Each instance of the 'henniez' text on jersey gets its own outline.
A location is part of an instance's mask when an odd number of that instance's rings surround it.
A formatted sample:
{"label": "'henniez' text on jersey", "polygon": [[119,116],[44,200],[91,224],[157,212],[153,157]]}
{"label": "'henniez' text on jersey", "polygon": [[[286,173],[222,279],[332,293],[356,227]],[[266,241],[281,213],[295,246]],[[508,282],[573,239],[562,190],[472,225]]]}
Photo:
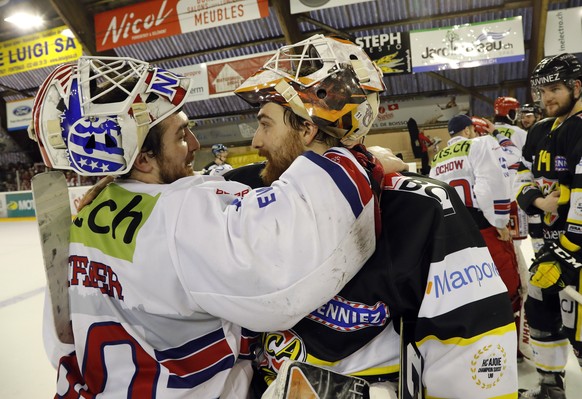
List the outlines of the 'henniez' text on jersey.
{"label": "'henniez' text on jersey", "polygon": [[332,149],[322,156],[309,152],[298,158],[278,182],[269,187],[251,191],[248,186],[214,177],[187,177],[167,185],[146,184],[135,181],[123,181],[108,185],[94,201],[79,213],[71,230],[69,273],[71,312],[75,344],[65,348],[60,357],[57,396],[64,398],[92,397],[157,398],[245,398],[249,375],[238,367],[243,363],[249,364],[251,331],[268,331],[289,328],[305,315],[334,296],[362,266],[375,247],[373,194],[365,171],[346,149]]}
{"label": "'henniez' text on jersey", "polygon": [[[398,330],[400,318],[417,321],[415,339],[424,360],[423,380],[427,397],[449,398],[456,397],[471,398],[514,397],[517,390],[516,335],[510,302],[504,285],[479,232],[474,226],[465,206],[451,187],[433,179],[407,172],[386,175],[386,188],[380,198],[382,229],[375,253],[353,279],[330,301],[314,310],[291,329],[263,333],[263,351],[260,369],[267,379],[272,379],[284,360],[289,358],[327,367],[337,372],[358,376],[374,381],[398,372],[400,351]],[[227,177],[236,180],[257,174],[262,165],[234,169]]]}

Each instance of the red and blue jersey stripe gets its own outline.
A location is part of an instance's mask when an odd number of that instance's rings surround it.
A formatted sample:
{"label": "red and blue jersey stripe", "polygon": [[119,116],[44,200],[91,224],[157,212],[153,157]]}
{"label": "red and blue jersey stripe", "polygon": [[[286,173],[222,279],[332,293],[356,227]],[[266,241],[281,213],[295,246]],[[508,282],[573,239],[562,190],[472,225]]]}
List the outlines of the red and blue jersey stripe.
{"label": "red and blue jersey stripe", "polygon": [[494,213],[498,215],[505,215],[510,213],[510,201],[509,199],[506,199],[502,200],[494,200]]}
{"label": "red and blue jersey stripe", "polygon": [[319,166],[329,174],[340,190],[349,204],[356,219],[360,215],[366,205],[372,200],[373,196],[369,180],[362,169],[351,159],[343,152],[339,149],[332,148],[325,153],[323,157],[311,151],[306,152],[302,155]]}
{"label": "red and blue jersey stripe", "polygon": [[226,340],[224,333],[222,329],[218,329],[203,336],[188,342],[178,347],[155,352],[156,359],[168,369],[171,374],[168,381],[168,388],[193,388],[209,380],[221,371],[232,368],[235,362],[235,357],[231,349]]}

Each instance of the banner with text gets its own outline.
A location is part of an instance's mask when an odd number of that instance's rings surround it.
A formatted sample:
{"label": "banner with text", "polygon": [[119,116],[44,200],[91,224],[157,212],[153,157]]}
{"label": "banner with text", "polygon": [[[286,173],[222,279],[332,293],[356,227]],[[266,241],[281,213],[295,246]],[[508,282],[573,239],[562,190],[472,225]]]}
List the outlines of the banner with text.
{"label": "banner with text", "polygon": [[274,54],[274,52],[267,52],[232,58],[220,61],[216,61],[200,64],[176,68],[171,71],[193,78],[193,84],[188,97],[188,101],[196,101],[203,100],[214,97],[220,97],[234,94],[233,92],[238,86],[262,67]]}
{"label": "banner with text", "polygon": [[209,98],[208,77],[206,63],[201,64],[196,64],[183,67],[172,68],[171,71],[190,78],[192,82],[187,98],[187,102],[199,101],[200,100],[205,100]]}
{"label": "banner with text", "polygon": [[35,209],[32,194],[33,193],[29,191],[25,192],[6,193],[6,215],[8,218],[21,217],[28,217],[35,216]]}
{"label": "banner with text", "polygon": [[548,11],[547,15],[546,30],[545,34],[544,51],[545,56],[555,55],[567,52],[570,53],[578,53],[582,52],[582,42],[580,39],[582,36],[582,7],[576,7],[560,10],[552,11]]}
{"label": "banner with text", "polygon": [[268,0],[150,0],[112,10],[95,15],[95,25],[96,49],[100,51],[189,32],[266,17],[269,15]]}
{"label": "banner with text", "polygon": [[249,56],[238,57],[232,58],[222,61],[211,62],[207,63],[209,95],[216,97],[233,94],[233,91],[248,78],[260,69],[274,54],[272,51],[265,53],[260,53]]}
{"label": "banner with text", "polygon": [[34,98],[29,98],[27,99],[9,102],[6,103],[7,127],[7,131],[11,131],[25,129],[26,130],[32,119],[32,112],[33,102]]}
{"label": "banner with text", "polygon": [[61,34],[68,27],[63,26],[21,37],[0,43],[0,76],[5,76],[77,60],[82,54],[82,45],[74,38],[68,37]]}
{"label": "banner with text", "polygon": [[454,116],[461,114],[467,114],[470,109],[470,95],[460,95],[458,96],[419,98],[413,98],[401,100],[394,100],[381,102],[378,116],[372,127],[374,129],[397,128],[402,128],[406,129],[408,118],[414,118],[419,126],[441,124],[445,124]]}
{"label": "banner with text", "polygon": [[410,49],[410,36],[409,32],[387,32],[376,35],[355,37],[355,43],[364,49],[373,61],[382,71],[384,75],[412,73]]}
{"label": "banner with text", "polygon": [[294,14],[313,11],[314,10],[335,7],[357,3],[372,1],[370,0],[308,0],[290,0],[290,13]]}
{"label": "banner with text", "polygon": [[482,65],[523,61],[525,57],[522,21],[520,17],[478,23],[458,25],[442,28],[412,31],[410,33],[413,72],[421,72],[450,69],[474,67]]}

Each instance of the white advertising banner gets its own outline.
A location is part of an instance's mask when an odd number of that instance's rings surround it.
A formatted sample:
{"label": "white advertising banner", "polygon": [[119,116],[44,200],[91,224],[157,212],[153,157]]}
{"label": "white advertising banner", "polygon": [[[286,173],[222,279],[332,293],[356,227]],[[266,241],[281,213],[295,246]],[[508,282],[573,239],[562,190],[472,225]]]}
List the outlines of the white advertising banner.
{"label": "white advertising banner", "polygon": [[408,120],[414,118],[419,126],[446,123],[454,116],[461,114],[467,114],[470,109],[470,99],[469,95],[457,95],[459,96],[413,98],[401,100],[387,101],[381,102],[378,116],[372,127],[373,129],[392,128],[402,128],[406,129]]}
{"label": "white advertising banner", "polygon": [[171,69],[172,72],[191,78],[192,84],[188,93],[187,102],[209,99],[209,93],[207,69],[206,64],[202,64],[196,64],[188,66],[175,68]]}
{"label": "white advertising banner", "polygon": [[29,99],[20,100],[6,103],[7,130],[10,131],[25,129],[27,129],[32,119],[33,98],[27,98]]}
{"label": "white advertising banner", "polygon": [[172,71],[191,78],[193,80],[193,84],[188,96],[188,102],[193,101],[204,100],[210,98],[234,95],[234,90],[243,82],[257,71],[273,56],[274,52],[264,52],[251,55],[231,58],[224,60],[205,63],[170,69]]}
{"label": "white advertising banner", "polygon": [[[372,0],[290,0],[290,13],[293,14],[312,11],[314,10],[334,7],[353,4],[356,3],[366,2]],[[280,1],[285,1],[283,0],[277,0]]]}
{"label": "white advertising banner", "polygon": [[522,21],[521,17],[498,20],[433,29],[412,31],[410,37],[413,73],[419,72],[474,67],[482,65],[524,61],[524,45]]}
{"label": "white advertising banner", "polygon": [[268,6],[266,1],[260,1],[256,0],[252,1],[246,0],[179,0],[176,6],[176,10],[178,17],[182,33],[185,33],[219,26],[262,18],[268,16]]}
{"label": "white advertising banner", "polygon": [[548,11],[547,16],[544,49],[545,56],[555,55],[567,52],[570,53],[578,53],[582,52],[582,17],[582,7],[576,7],[560,10],[552,11]]}

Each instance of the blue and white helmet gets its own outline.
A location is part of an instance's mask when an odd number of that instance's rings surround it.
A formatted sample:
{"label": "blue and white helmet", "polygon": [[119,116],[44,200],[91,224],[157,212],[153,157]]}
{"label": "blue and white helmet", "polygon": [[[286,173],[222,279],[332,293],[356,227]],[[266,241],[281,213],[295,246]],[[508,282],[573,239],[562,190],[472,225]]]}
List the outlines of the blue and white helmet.
{"label": "blue and white helmet", "polygon": [[[120,175],[129,171],[150,129],[165,118],[178,111],[185,102],[191,80],[142,61],[121,57],[81,57],[77,62],[59,66],[51,73],[40,87],[33,104],[33,119],[29,133],[30,137],[38,143],[44,163],[51,168],[72,170],[81,175]],[[105,99],[115,94],[115,103]]]}
{"label": "blue and white helmet", "polygon": [[213,144],[211,148],[212,153],[216,156],[220,153],[223,152],[228,151],[227,147],[225,145],[221,144]]}

